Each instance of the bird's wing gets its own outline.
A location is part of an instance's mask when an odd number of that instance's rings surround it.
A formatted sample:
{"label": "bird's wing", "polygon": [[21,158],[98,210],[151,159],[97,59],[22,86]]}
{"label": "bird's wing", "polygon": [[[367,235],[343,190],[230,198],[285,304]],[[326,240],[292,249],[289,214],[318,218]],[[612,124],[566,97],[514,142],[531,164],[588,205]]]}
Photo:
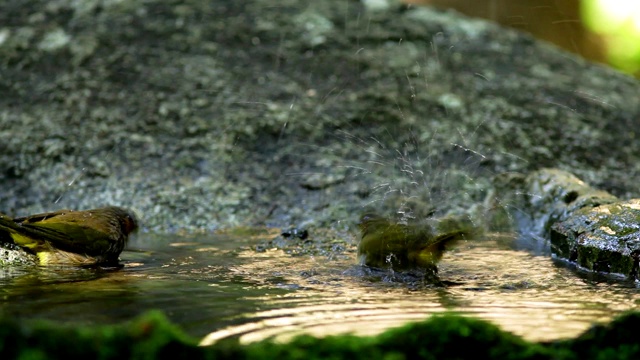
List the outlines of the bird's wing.
{"label": "bird's wing", "polygon": [[38,226],[38,224],[42,224],[48,219],[55,218],[65,213],[69,212],[69,210],[57,210],[59,211],[38,214],[25,217],[13,218],[6,216],[0,216],[0,228],[14,235],[11,236],[16,244],[30,248],[35,251],[44,246],[46,241],[50,241],[55,244],[63,244],[72,242],[68,235],[62,231],[45,227]]}
{"label": "bird's wing", "polygon": [[[96,234],[90,234],[92,230],[78,224],[74,210],[62,209],[56,211],[37,214],[13,219],[13,222],[17,225],[16,232],[34,240],[46,240],[52,247],[62,250],[71,252],[86,253],[90,250],[91,246],[90,237]],[[23,238],[22,242],[26,242]]]}
{"label": "bird's wing", "polygon": [[55,211],[37,214],[24,217],[14,218],[13,222],[22,224],[25,223],[36,223],[44,221],[69,213],[73,212],[73,210],[65,209]]}
{"label": "bird's wing", "polygon": [[21,227],[21,234],[33,239],[46,241],[53,247],[62,250],[81,254],[92,255],[100,254],[101,242],[107,240],[104,234],[93,229],[75,224],[47,222],[40,222],[38,223],[24,223]]}

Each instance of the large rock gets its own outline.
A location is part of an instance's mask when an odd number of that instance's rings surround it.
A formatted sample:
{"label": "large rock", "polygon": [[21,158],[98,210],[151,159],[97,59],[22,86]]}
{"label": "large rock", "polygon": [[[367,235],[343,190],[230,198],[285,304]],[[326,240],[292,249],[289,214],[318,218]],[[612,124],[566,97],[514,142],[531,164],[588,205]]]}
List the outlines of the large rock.
{"label": "large rock", "polygon": [[70,1],[26,0],[0,2],[0,212],[23,215],[62,208],[92,208],[108,204],[127,206],[138,212],[145,227],[153,231],[210,230],[242,224],[340,226],[354,223],[366,204],[405,216],[422,216],[473,206],[484,199],[492,173],[508,171],[527,171],[543,166],[571,168],[584,179],[619,196],[639,193],[640,147],[635,131],[640,113],[640,83],[603,66],[595,65],[517,32],[451,12],[384,2],[286,0],[274,6],[272,0],[167,2],[163,0],[99,1]]}

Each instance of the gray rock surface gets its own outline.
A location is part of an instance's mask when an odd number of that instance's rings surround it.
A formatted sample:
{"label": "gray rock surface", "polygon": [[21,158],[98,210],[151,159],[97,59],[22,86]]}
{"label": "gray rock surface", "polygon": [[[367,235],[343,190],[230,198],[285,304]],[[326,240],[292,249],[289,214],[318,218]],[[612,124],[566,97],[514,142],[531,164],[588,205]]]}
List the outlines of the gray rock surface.
{"label": "gray rock surface", "polygon": [[546,166],[569,169],[595,186],[622,197],[639,194],[640,146],[635,133],[640,117],[640,83],[613,70],[590,63],[517,32],[451,12],[395,4],[365,6],[356,1],[185,1],[138,0],[120,1],[2,1],[0,11],[0,212],[21,215],[64,208],[84,209],[110,204],[131,207],[140,215],[145,229],[158,232],[209,230],[240,225],[350,227],[366,207],[408,218],[477,207],[481,213],[492,175],[508,171],[524,172]]}

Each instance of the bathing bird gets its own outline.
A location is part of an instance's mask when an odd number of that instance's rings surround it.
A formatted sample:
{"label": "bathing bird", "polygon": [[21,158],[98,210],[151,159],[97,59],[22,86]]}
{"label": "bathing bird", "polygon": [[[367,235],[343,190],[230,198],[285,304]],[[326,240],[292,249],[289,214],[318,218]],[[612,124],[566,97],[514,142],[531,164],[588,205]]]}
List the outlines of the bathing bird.
{"label": "bathing bird", "polygon": [[102,208],[81,211],[63,210],[16,218],[12,218],[0,213],[0,230],[9,235],[15,244],[28,251],[37,255],[40,265],[69,265],[78,266],[101,265],[117,265],[119,256],[128,241],[129,235],[138,228],[138,221],[136,215],[131,211],[120,207],[111,206]]}

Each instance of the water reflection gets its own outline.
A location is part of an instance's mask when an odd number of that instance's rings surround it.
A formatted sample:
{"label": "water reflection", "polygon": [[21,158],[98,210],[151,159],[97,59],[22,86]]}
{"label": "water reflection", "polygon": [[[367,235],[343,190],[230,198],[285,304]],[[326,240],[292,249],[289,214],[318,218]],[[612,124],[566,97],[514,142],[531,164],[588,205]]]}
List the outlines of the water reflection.
{"label": "water reflection", "polygon": [[123,254],[124,269],[13,269],[0,274],[0,313],[22,318],[44,318],[73,323],[119,323],[152,308],[162,310],[192,336],[203,337],[202,344],[209,344],[226,337],[237,337],[244,343],[268,338],[284,340],[301,333],[324,335],[348,332],[363,335],[371,335],[406,322],[423,320],[430,314],[452,311],[489,320],[530,340],[548,340],[578,335],[594,322],[608,320],[623,311],[638,308],[639,298],[635,284],[580,272],[550,258],[511,249],[512,238],[496,235],[487,240],[466,242],[445,256],[440,266],[440,277],[448,286],[436,287],[416,279],[409,281],[400,274],[378,273],[355,266],[355,248],[349,239],[338,246],[342,251],[333,253],[293,252],[284,247],[263,245],[278,233],[266,230],[253,233],[181,237],[141,234]]}

